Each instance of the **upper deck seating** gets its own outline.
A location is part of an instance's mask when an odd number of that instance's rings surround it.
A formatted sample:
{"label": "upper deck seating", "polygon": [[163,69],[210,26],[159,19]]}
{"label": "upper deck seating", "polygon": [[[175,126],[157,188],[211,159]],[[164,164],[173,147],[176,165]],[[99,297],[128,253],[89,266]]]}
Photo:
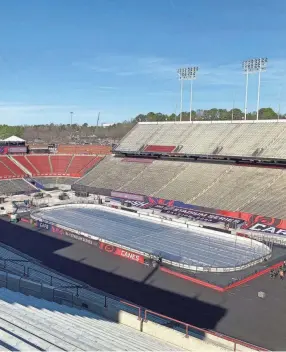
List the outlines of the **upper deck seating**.
{"label": "upper deck seating", "polygon": [[170,153],[178,150],[181,154],[218,156],[246,157],[250,158],[254,157],[276,159],[286,159],[286,144],[284,143],[286,132],[286,122],[282,120],[280,121],[261,121],[219,122],[207,123],[203,122],[189,123],[149,123],[151,124],[141,123],[137,124],[121,141],[115,151],[130,152],[148,151],[148,146],[152,146],[151,151],[156,146],[175,146],[177,148],[167,151]]}

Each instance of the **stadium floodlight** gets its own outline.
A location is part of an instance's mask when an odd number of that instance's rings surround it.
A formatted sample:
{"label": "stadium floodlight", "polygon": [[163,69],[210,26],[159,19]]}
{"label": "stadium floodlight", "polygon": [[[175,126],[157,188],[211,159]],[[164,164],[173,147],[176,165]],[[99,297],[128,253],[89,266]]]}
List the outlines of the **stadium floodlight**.
{"label": "stadium floodlight", "polygon": [[266,70],[266,68],[268,60],[267,58],[255,58],[257,59],[252,59],[243,61],[243,70],[246,75],[246,83],[245,104],[245,114],[244,119],[246,120],[247,111],[247,107],[248,87],[248,75],[252,73],[257,73],[258,71],[258,84],[257,105],[257,115],[256,119],[258,120],[259,118],[259,114],[260,94],[261,76],[261,72]]}
{"label": "stadium floodlight", "polygon": [[179,74],[179,79],[181,82],[181,104],[180,121],[182,121],[183,100],[183,81],[186,80],[190,80],[191,82],[190,102],[190,121],[192,121],[192,110],[193,90],[193,80],[195,80],[198,69],[198,67],[188,67],[184,68],[181,68],[177,70],[178,76]]}

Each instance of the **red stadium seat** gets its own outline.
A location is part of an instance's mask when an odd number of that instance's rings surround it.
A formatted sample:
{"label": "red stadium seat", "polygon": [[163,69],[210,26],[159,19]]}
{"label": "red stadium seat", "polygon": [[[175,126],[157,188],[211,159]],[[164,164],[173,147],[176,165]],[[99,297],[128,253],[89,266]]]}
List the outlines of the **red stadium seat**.
{"label": "red stadium seat", "polygon": [[25,176],[25,175],[24,171],[19,168],[15,163],[6,156],[0,156],[0,178],[17,178]]}

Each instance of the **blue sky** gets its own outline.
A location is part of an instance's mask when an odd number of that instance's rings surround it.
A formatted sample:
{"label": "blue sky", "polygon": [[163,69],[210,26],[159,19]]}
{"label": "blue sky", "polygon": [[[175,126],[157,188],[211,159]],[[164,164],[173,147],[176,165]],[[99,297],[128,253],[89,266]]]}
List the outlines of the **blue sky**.
{"label": "blue sky", "polygon": [[[269,57],[268,71],[262,74],[261,106],[270,106],[277,110],[280,102],[282,111],[286,111],[286,0],[199,0],[6,0],[0,0],[0,123],[17,124],[42,123],[68,123],[70,110],[74,112],[74,122],[96,124],[97,112],[101,111],[101,122],[118,122],[152,110],[168,113],[179,112],[180,98],[180,88],[176,73],[178,66],[199,65],[198,79],[194,82],[193,109],[217,107],[231,108],[235,99],[235,106],[243,109],[245,78],[241,71],[241,61],[252,57]],[[256,110],[257,75],[250,77],[249,90],[249,110]],[[186,84],[184,100],[184,111],[189,109],[189,88]]]}

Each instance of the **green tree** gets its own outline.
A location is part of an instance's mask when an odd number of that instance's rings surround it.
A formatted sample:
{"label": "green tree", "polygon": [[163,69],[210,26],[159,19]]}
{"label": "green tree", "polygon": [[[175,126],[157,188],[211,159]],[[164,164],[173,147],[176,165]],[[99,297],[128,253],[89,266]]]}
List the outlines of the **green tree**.
{"label": "green tree", "polygon": [[242,120],[244,118],[244,114],[243,113],[240,109],[236,108],[233,109],[232,108],[229,112],[230,118],[231,120],[233,116],[233,120]]}
{"label": "green tree", "polygon": [[277,113],[271,108],[261,108],[259,111],[259,119],[277,119]]}

